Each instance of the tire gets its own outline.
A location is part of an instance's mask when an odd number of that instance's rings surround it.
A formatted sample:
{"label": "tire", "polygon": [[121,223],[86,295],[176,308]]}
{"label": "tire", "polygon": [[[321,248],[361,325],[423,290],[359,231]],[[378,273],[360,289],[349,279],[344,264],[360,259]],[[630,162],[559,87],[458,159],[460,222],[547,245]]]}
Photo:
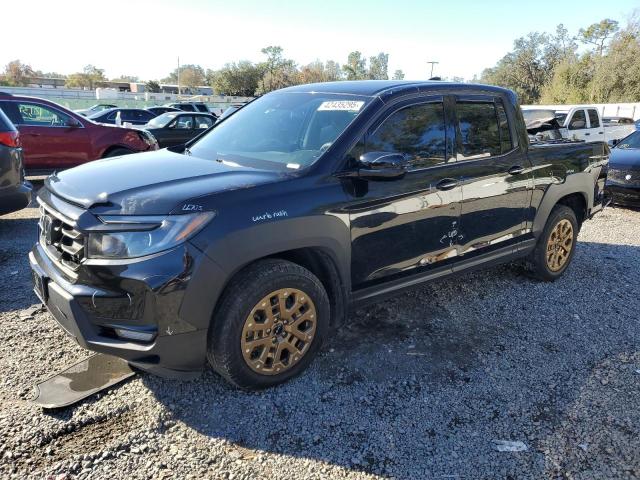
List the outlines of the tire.
{"label": "tire", "polygon": [[134,153],[134,152],[126,148],[116,148],[103,155],[103,158],[108,158],[126,155]]}
{"label": "tire", "polygon": [[[571,262],[575,253],[577,237],[579,231],[579,227],[574,210],[564,205],[556,205],[550,214],[542,234],[537,243],[536,247],[529,257],[527,262],[530,271],[534,277],[540,280],[550,282],[554,281],[564,274]],[[569,233],[569,224],[572,229]]]}
{"label": "tire", "polygon": [[328,331],[330,320],[330,306],[327,294],[322,284],[314,274],[299,265],[279,259],[269,259],[259,261],[242,270],[232,279],[219,304],[209,329],[207,357],[213,369],[234,385],[246,389],[260,389],[275,386],[296,376],[306,369],[320,349]]}

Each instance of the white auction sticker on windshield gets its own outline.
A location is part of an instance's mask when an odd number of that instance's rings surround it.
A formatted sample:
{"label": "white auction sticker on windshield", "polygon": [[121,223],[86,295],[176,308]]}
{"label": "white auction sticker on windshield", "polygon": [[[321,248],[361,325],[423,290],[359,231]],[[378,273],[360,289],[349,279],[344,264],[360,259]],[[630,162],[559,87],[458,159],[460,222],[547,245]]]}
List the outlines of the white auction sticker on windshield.
{"label": "white auction sticker on windshield", "polygon": [[342,111],[357,112],[361,109],[364,104],[364,101],[350,101],[344,100],[342,101],[325,101],[321,103],[317,110],[320,111]]}

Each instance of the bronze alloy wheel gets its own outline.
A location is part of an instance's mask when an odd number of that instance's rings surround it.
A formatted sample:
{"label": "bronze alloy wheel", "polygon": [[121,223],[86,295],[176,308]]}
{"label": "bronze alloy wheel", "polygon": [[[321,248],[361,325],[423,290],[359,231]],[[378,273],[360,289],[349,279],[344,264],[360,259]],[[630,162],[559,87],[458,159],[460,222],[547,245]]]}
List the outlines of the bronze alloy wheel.
{"label": "bronze alloy wheel", "polygon": [[564,267],[568,260],[574,244],[574,237],[573,226],[569,220],[563,219],[557,223],[551,232],[547,244],[546,255],[547,265],[550,270],[554,272],[558,272]]}
{"label": "bronze alloy wheel", "polygon": [[254,371],[263,375],[275,375],[283,373],[297,364],[308,351],[316,333],[317,315],[315,306],[311,298],[301,290],[290,288],[285,288],[272,292],[264,297],[254,306],[246,320],[242,331],[241,344],[243,357],[247,365]]}

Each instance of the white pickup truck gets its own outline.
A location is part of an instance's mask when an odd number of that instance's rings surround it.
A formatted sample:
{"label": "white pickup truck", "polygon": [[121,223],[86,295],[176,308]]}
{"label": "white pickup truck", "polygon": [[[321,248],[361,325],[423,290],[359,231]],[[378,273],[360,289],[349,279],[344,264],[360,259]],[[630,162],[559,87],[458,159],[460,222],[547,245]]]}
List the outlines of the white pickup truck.
{"label": "white pickup truck", "polygon": [[602,141],[616,141],[625,137],[637,129],[634,124],[604,124],[599,111],[596,107],[584,105],[582,106],[576,106],[566,109],[553,109],[537,106],[523,106],[522,108],[526,122],[528,117],[535,116],[543,117],[545,113],[553,113],[559,127],[559,132],[563,138],[574,140],[583,140],[587,142]]}

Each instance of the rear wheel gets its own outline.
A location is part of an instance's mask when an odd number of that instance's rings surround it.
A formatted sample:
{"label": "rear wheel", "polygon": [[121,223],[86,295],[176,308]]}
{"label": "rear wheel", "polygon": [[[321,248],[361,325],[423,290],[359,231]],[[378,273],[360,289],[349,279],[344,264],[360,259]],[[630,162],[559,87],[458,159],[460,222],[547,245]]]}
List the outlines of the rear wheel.
{"label": "rear wheel", "polygon": [[553,281],[560,277],[568,267],[574,255],[579,227],[574,211],[565,205],[556,205],[549,216],[542,235],[538,241],[536,248],[529,257],[530,268],[535,277],[545,281]]}
{"label": "rear wheel", "polygon": [[109,158],[119,156],[121,156],[134,153],[134,152],[126,148],[116,148],[112,150],[103,155],[103,158]]}
{"label": "rear wheel", "polygon": [[319,350],[328,330],[330,310],[328,297],[322,284],[310,271],[296,264],[282,260],[270,259],[258,262],[242,271],[234,278],[224,294],[209,332],[208,357],[212,367],[227,380],[242,388],[257,389],[277,385],[301,373],[311,362]]}

